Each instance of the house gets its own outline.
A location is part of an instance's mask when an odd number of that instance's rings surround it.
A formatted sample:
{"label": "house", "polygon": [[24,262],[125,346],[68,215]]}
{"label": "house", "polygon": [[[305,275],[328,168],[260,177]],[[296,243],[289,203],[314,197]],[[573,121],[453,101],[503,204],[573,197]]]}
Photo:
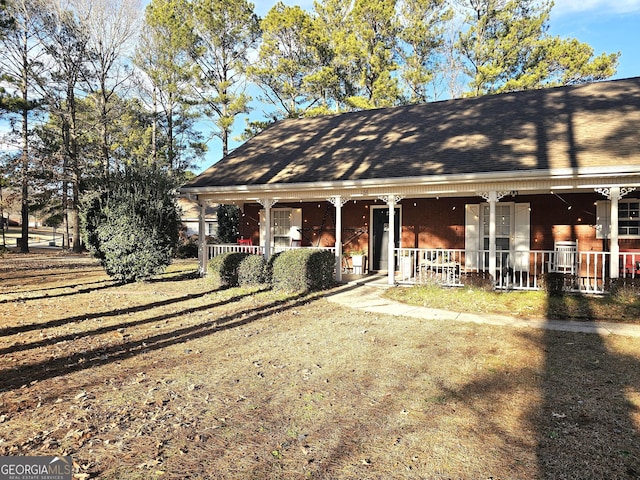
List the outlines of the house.
{"label": "house", "polygon": [[[498,287],[538,288],[540,276],[551,271],[569,275],[572,288],[602,292],[608,279],[627,274],[628,258],[640,244],[640,77],[581,85],[519,92],[309,118],[282,120],[250,140],[180,189],[201,202],[234,203],[243,210],[241,230],[256,248],[267,256],[277,249],[301,246],[332,249],[336,256],[336,278],[341,279],[343,250],[367,249],[369,271],[386,271],[389,283],[435,278],[442,283],[455,285],[468,275],[490,275]],[[202,262],[220,250],[203,246]]]}
{"label": "house", "polygon": [[[198,236],[200,231],[200,207],[197,201],[186,197],[178,197],[178,204],[181,210],[181,221],[184,226],[185,232],[186,237]],[[217,236],[217,205],[206,204],[203,218],[205,235],[211,237]]]}

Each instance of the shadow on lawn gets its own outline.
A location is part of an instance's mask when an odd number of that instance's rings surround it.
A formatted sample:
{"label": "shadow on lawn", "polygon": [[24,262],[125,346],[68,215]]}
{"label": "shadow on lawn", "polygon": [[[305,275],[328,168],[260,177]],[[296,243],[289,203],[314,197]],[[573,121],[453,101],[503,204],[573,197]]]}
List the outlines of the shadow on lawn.
{"label": "shadow on lawn", "polygon": [[[111,332],[125,328],[129,328],[166,320],[171,318],[233,303],[247,295],[238,295],[225,300],[198,307],[192,307],[176,312],[172,312],[148,318],[128,322],[120,323],[82,332],[76,332],[65,335],[47,338],[39,341],[25,344],[19,343],[10,347],[0,349],[0,355],[44,347],[66,341],[76,340],[82,338]],[[29,330],[33,329],[50,328],[72,323],[86,321],[97,318],[102,318],[114,316],[127,315],[200,298],[212,292],[206,292],[197,294],[192,294],[181,297],[128,308],[93,314],[66,318],[53,321],[38,325],[27,325]],[[10,333],[21,331],[21,327],[16,327]],[[7,334],[0,331],[0,335]]]}
{"label": "shadow on lawn", "polygon": [[[545,353],[545,361],[541,381],[542,404],[537,412],[531,412],[537,428],[537,455],[540,478],[640,478],[640,431],[632,419],[636,408],[627,396],[632,392],[636,393],[640,382],[640,362],[635,358],[611,350],[602,335],[560,332],[545,329],[541,337],[541,347]],[[571,299],[578,302],[589,318],[593,317],[584,296]]]}
{"label": "shadow on lawn", "polygon": [[[24,302],[46,299],[51,299],[70,296],[84,293],[88,293],[113,287],[117,284],[107,279],[101,281],[82,283],[77,283],[74,285],[67,285],[58,287],[50,288],[36,289],[27,291],[11,292],[5,294],[15,294],[28,293],[34,291],[40,292],[50,290],[56,290],[74,288],[74,291],[55,294],[44,293],[40,295],[24,297],[4,299],[0,300],[0,305],[17,301]],[[95,285],[97,286],[90,286],[84,287],[87,285]],[[96,284],[105,284],[99,286]],[[85,288],[76,288],[80,286]]]}
{"label": "shadow on lawn", "polygon": [[[186,295],[178,297],[136,306],[98,312],[73,316],[41,323],[35,323],[9,327],[0,329],[0,336],[12,335],[12,334],[57,327],[70,323],[81,322],[98,318],[112,317],[122,315],[136,313],[160,307],[168,306],[173,304],[197,299],[212,293],[209,291],[199,293]],[[114,285],[104,285],[106,286],[90,290],[92,291],[114,287]],[[64,295],[71,295],[81,293],[81,291],[76,291]]]}
{"label": "shadow on lawn", "polygon": [[[112,282],[108,279],[106,279],[88,282],[78,283],[77,277],[73,283],[51,287],[33,288],[30,286],[26,289],[21,290],[5,291],[0,294],[7,295],[28,294],[36,292],[43,292],[59,290],[71,288],[75,288],[79,286],[83,286],[103,284],[107,282]],[[44,294],[38,297],[33,297],[5,299],[0,300],[0,303],[6,303],[18,300],[20,301],[24,301],[47,298],[56,296]]]}
{"label": "shadow on lawn", "polygon": [[[36,363],[0,371],[1,384],[0,391],[12,390],[35,381],[41,381],[59,376],[108,364],[151,351],[160,349],[210,335],[220,331],[245,325],[269,315],[292,308],[299,307],[308,301],[305,293],[282,301],[275,301],[269,304],[223,316],[212,320],[187,327],[179,328],[160,334],[105,347],[82,351]],[[253,293],[237,296],[221,302],[216,302],[196,307],[187,308],[181,311],[169,313],[138,321],[123,323],[88,332],[82,336],[94,335],[108,331],[160,321],[174,317],[203,311],[240,300],[244,296],[252,295]],[[70,340],[78,338],[78,333],[67,336],[44,340],[47,344],[58,343],[66,338]],[[24,347],[30,348],[40,346],[41,341]],[[184,297],[172,301],[185,301]],[[149,305],[144,305],[145,309],[154,308]],[[66,323],[69,319],[55,321]],[[165,304],[168,302],[158,302],[158,304]],[[128,309],[120,313],[128,313]],[[201,296],[206,294],[196,294]]]}
{"label": "shadow on lawn", "polygon": [[[76,277],[67,285],[63,285],[56,287],[47,287],[39,289],[30,289],[27,291],[21,291],[3,292],[3,295],[37,292],[74,288],[74,291],[55,294],[50,294],[46,293],[36,296],[30,296],[18,299],[12,298],[0,300],[0,304],[16,301],[29,301],[58,298],[84,293],[90,293],[94,291],[111,288],[115,286],[122,285],[113,280],[106,278],[102,280],[82,283],[78,282]],[[173,272],[165,272],[153,278],[145,281],[149,283],[160,283],[193,279],[198,277],[199,273],[195,270],[190,269]],[[106,284],[101,286],[90,286],[88,285]],[[105,272],[101,269],[100,271]]]}

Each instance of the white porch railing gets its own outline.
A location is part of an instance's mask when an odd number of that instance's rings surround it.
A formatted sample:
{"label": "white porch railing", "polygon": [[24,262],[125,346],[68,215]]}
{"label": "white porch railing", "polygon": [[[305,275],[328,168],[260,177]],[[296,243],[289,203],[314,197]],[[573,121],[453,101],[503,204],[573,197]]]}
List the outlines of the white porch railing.
{"label": "white porch railing", "polygon": [[212,258],[219,255],[226,253],[239,253],[262,254],[264,249],[260,246],[241,245],[235,244],[208,244],[207,247],[207,256],[206,260],[207,262]]}
{"label": "white porch railing", "polygon": [[[588,293],[603,293],[609,278],[609,252],[593,252],[589,251],[575,252],[574,262],[568,262],[565,253],[561,260],[554,250],[502,251],[497,250],[496,255],[496,271],[493,277],[497,289],[530,290],[537,290],[541,288],[541,279],[543,274],[554,272],[565,274],[566,288],[573,291]],[[448,286],[462,286],[469,277],[489,275],[489,250],[438,249],[398,248],[394,250],[398,260],[398,270],[395,281],[404,284],[413,284],[433,282]],[[640,251],[636,252],[620,252],[618,277],[640,278]],[[258,246],[231,244],[207,245],[207,261],[215,256],[229,252],[239,252],[263,255],[263,247]],[[298,248],[311,248],[335,252],[335,247],[272,247],[271,254]],[[561,263],[562,271],[558,268]]]}
{"label": "white porch railing", "polygon": [[[608,276],[609,252],[576,252],[572,267],[567,265],[566,256],[562,258],[562,272],[558,268],[559,258],[557,252],[549,250],[511,251],[498,251],[496,253],[496,270],[492,276],[498,289],[538,290],[541,286],[541,278],[543,274],[555,272],[565,274],[567,290],[595,293],[603,293]],[[399,283],[413,284],[418,283],[433,282],[448,286],[462,286],[469,277],[489,275],[489,250],[474,251],[461,249],[429,249],[401,248],[395,250],[398,260],[399,274],[396,278]],[[626,255],[621,254],[621,265],[628,265]],[[640,276],[640,263],[638,270],[634,274]],[[640,254],[636,254],[639,262]]]}
{"label": "white porch railing", "polygon": [[[226,253],[242,253],[257,254],[261,255],[265,253],[263,246],[231,244],[217,244],[215,245],[211,244],[207,246],[207,261],[216,256]],[[271,248],[271,254],[284,252],[284,251],[302,248],[310,248],[320,250],[326,250],[335,252],[335,247],[291,247],[277,246]]]}

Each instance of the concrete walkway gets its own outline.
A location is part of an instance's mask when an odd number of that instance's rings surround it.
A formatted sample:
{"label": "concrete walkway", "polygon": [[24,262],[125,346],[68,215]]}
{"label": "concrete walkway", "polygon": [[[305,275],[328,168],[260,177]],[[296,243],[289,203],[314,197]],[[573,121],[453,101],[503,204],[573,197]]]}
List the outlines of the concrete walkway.
{"label": "concrete walkway", "polygon": [[543,328],[552,330],[587,333],[596,333],[602,335],[608,335],[613,334],[640,338],[640,325],[608,322],[572,321],[522,318],[491,314],[476,314],[456,312],[404,304],[382,297],[384,290],[390,287],[377,277],[366,277],[361,280],[352,281],[340,287],[326,297],[329,301],[368,312],[401,316],[406,316],[428,320],[442,320],[462,322],[468,322],[513,327]]}

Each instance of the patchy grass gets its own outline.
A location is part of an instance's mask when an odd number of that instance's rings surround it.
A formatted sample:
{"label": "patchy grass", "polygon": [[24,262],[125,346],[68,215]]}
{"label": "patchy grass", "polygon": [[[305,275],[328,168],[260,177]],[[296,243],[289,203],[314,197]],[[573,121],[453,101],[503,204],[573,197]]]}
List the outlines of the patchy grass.
{"label": "patchy grass", "polygon": [[543,291],[489,291],[471,288],[445,288],[435,285],[422,285],[411,287],[400,287],[388,290],[385,294],[388,298],[405,303],[433,308],[473,313],[489,313],[521,317],[576,320],[601,320],[640,323],[640,296],[637,290],[623,289],[615,295],[590,295],[568,294],[560,296],[549,296]]}
{"label": "patchy grass", "polygon": [[322,295],[290,296],[254,289],[214,290],[208,281],[194,277],[195,264],[179,263],[154,281],[122,286],[113,285],[92,260],[82,257],[10,256],[0,262],[0,455],[72,455],[79,478],[128,479],[180,478],[261,479],[394,479],[455,479],[620,478],[636,478],[640,473],[640,345],[634,339],[471,324],[435,322],[351,310],[327,301]]}

